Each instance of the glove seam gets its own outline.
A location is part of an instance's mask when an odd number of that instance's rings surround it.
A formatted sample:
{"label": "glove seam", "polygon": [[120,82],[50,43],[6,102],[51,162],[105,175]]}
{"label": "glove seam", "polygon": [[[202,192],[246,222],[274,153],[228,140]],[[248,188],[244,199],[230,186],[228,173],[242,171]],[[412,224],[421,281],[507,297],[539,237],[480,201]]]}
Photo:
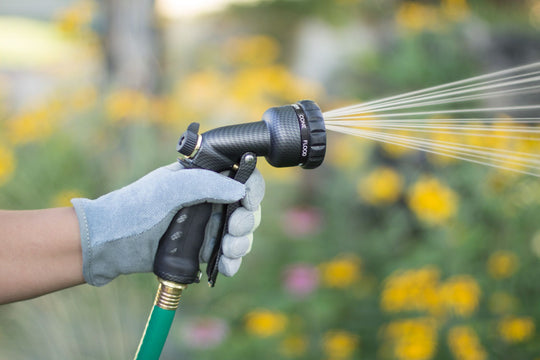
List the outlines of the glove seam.
{"label": "glove seam", "polygon": [[84,211],[84,207],[82,210],[82,214],[84,222],[85,232],[86,239],[85,239],[89,253],[89,262],[88,264],[89,274],[88,274],[90,278],[87,282],[91,284],[93,283],[93,273],[92,269],[93,261],[93,251],[90,240],[90,236],[88,222],[85,210]]}

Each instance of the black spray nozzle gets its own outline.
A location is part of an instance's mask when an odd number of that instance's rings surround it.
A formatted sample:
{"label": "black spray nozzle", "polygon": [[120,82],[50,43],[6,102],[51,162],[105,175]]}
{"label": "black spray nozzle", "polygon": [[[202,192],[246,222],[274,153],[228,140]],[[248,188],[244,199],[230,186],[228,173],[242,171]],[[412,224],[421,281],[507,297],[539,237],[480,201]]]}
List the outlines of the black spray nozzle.
{"label": "black spray nozzle", "polygon": [[198,124],[192,124],[180,139],[177,149],[192,166],[218,171],[222,171],[232,168],[239,163],[242,156],[248,152],[265,157],[272,166],[279,167],[301,166],[307,169],[316,168],[323,162],[326,150],[326,132],[322,112],[315,102],[308,100],[304,100],[294,104],[270,108],[263,114],[262,121],[222,127],[211,130],[199,135],[198,130]]}
{"label": "black spray nozzle", "polygon": [[[323,162],[326,148],[326,134],[323,117],[320,108],[312,101],[304,100],[295,104],[270,108],[263,114],[262,121],[222,127],[199,134],[199,124],[192,123],[180,139],[177,148],[182,157],[181,162],[188,167],[197,167],[219,172],[232,169],[230,176],[244,184],[256,167],[256,156],[264,156],[271,165],[277,167],[301,166],[308,169],[315,168]],[[199,252],[204,240],[206,225],[211,213],[212,207],[208,202],[181,209],[171,223],[160,241],[154,263],[154,273],[163,280],[183,284],[190,284],[199,281]],[[221,240],[227,229],[228,218],[240,204],[234,203],[226,206],[207,270],[210,285],[215,286],[219,261],[222,254]]]}

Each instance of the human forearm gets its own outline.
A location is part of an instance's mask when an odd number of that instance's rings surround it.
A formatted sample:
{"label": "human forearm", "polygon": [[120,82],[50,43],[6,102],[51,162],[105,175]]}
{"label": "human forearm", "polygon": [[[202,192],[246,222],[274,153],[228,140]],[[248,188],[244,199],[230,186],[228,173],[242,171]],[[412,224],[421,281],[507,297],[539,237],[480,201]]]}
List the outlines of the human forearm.
{"label": "human forearm", "polygon": [[0,304],[34,297],[79,284],[84,283],[82,272],[82,258],[78,220],[72,207],[39,210],[19,211],[0,211]]}

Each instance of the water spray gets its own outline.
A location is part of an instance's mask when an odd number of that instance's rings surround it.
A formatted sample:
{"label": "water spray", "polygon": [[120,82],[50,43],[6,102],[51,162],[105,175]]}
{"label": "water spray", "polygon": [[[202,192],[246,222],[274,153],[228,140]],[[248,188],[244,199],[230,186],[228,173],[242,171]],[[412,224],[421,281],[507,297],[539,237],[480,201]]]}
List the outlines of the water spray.
{"label": "water spray", "polygon": [[383,144],[395,145],[405,148],[488,166],[509,171],[540,177],[540,105],[538,101],[540,92],[540,62],[520,66],[427,88],[329,111],[323,114],[327,130],[355,136]]}
{"label": "water spray", "polygon": [[[326,131],[322,112],[315,102],[305,99],[295,104],[270,108],[264,113],[261,121],[257,122],[221,127],[199,134],[199,125],[193,122],[180,138],[177,149],[180,154],[179,162],[186,168],[201,168],[219,172],[230,171],[230,177],[240,182],[245,183],[254,170],[259,156],[264,156],[273,167],[285,167],[300,166],[305,169],[317,168],[324,160],[326,149]],[[135,358],[147,360],[159,358],[182,294],[188,285],[199,282],[201,278],[199,255],[204,238],[205,228],[212,211],[212,204],[204,203],[181,209],[175,216],[160,241],[154,262],[154,273],[158,276],[159,286],[152,311],[142,338]],[[240,206],[238,202],[225,207],[216,243],[206,269],[209,286],[215,286],[218,274],[218,265],[222,254],[221,239],[227,232],[228,217]]]}

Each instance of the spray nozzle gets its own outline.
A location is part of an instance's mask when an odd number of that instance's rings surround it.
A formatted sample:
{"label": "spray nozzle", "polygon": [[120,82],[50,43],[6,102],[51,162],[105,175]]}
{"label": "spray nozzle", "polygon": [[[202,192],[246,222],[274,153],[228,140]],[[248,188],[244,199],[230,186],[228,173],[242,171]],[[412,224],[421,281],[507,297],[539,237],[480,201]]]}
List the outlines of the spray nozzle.
{"label": "spray nozzle", "polygon": [[270,108],[263,114],[262,121],[222,127],[211,130],[199,135],[198,131],[199,127],[197,123],[192,123],[180,139],[177,149],[183,156],[183,161],[188,163],[192,166],[218,171],[228,170],[238,164],[245,153],[250,152],[258,156],[264,156],[271,165],[277,167],[301,166],[307,169],[316,168],[323,162],[326,150],[326,132],[322,112],[315,102],[308,100],[304,100],[294,104]]}
{"label": "spray nozzle", "polygon": [[[256,167],[256,157],[264,156],[271,165],[277,167],[301,166],[307,169],[317,168],[324,159],[326,148],[326,131],[321,110],[313,101],[304,100],[294,104],[270,108],[264,113],[261,121],[222,127],[199,134],[199,124],[193,122],[180,138],[177,149],[181,156],[180,162],[187,168],[202,168],[218,172],[233,170],[229,175],[239,182],[245,183]],[[211,212],[210,204],[199,204],[180,210],[161,239],[154,263],[154,273],[162,279],[188,285],[199,280],[199,252],[204,236],[205,227]],[[219,232],[207,270],[210,284],[214,285],[217,274],[217,267],[221,253],[221,238],[226,232],[226,221],[238,204],[230,204],[226,207]],[[181,245],[182,251],[176,251]]]}

